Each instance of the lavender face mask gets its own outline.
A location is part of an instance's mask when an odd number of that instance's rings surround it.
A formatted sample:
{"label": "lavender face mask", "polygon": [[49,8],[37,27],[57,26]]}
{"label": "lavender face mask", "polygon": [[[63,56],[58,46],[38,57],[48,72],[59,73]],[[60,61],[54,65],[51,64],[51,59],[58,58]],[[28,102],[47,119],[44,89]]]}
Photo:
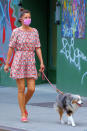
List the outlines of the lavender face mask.
{"label": "lavender face mask", "polygon": [[24,25],[25,25],[29,26],[31,23],[31,18],[27,19],[24,19]]}

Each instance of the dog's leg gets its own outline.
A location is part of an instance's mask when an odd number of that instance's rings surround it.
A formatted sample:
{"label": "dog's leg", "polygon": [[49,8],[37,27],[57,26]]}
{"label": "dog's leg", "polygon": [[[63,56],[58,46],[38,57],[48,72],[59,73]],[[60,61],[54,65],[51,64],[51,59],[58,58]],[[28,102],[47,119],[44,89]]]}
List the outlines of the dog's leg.
{"label": "dog's leg", "polygon": [[75,125],[72,115],[68,115],[68,124],[72,124],[72,126],[76,126]]}
{"label": "dog's leg", "polygon": [[60,117],[60,120],[61,124],[64,124],[64,122],[62,118],[63,114],[63,108],[62,110],[59,106],[58,108],[59,113]]}

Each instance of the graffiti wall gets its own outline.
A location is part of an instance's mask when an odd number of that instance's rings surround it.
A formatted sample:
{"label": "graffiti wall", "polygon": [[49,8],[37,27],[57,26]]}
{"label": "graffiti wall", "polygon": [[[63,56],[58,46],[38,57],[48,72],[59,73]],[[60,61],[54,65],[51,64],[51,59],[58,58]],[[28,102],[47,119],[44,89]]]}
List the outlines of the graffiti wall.
{"label": "graffiti wall", "polygon": [[[74,38],[71,38],[70,44],[66,38],[62,38],[62,43],[63,47],[60,51],[60,53],[64,54],[66,58],[70,63],[71,64],[73,64],[80,72],[82,68],[81,65],[81,61],[84,61],[86,64],[87,60],[87,56],[85,56],[85,55],[79,48],[75,48]],[[87,70],[84,74],[83,72],[80,82],[81,80],[81,84],[85,83],[84,82],[84,79],[87,75]]]}
{"label": "graffiti wall", "polygon": [[62,0],[62,36],[65,37],[71,37],[80,38],[84,38],[85,36],[85,22],[86,6],[86,0]]}
{"label": "graffiti wall", "polygon": [[[87,96],[87,25],[86,27],[87,19],[87,8],[85,8],[87,4],[87,1],[85,0],[60,0],[63,2],[62,5],[62,24],[58,26],[58,38],[57,53],[58,51],[57,58],[57,87],[62,91],[72,93],[79,94],[82,96]],[[61,29],[62,27],[62,31]]]}
{"label": "graffiti wall", "polygon": [[[8,49],[9,42],[11,35],[13,29],[16,28],[17,24],[18,16],[19,14],[18,13],[19,9],[18,4],[19,4],[19,0],[0,0],[0,69],[2,69],[6,61]],[[12,59],[11,57],[10,64],[12,63]]]}

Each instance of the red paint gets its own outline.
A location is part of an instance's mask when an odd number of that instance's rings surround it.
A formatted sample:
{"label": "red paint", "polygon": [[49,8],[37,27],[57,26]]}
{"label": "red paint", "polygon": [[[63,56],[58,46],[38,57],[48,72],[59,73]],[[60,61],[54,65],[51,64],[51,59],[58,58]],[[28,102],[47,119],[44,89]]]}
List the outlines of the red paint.
{"label": "red paint", "polygon": [[1,56],[0,59],[1,63],[0,66],[2,66],[4,62],[4,64],[5,64],[4,60]]}
{"label": "red paint", "polygon": [[3,41],[2,41],[4,45],[5,39],[5,27],[3,27]]}
{"label": "red paint", "polygon": [[[12,17],[13,11],[14,10],[10,7],[11,1],[11,0],[9,2],[9,14],[11,26],[12,30],[16,28],[15,23],[14,25],[16,18]],[[10,67],[12,64],[15,53],[15,50],[14,50],[12,59],[10,63]]]}

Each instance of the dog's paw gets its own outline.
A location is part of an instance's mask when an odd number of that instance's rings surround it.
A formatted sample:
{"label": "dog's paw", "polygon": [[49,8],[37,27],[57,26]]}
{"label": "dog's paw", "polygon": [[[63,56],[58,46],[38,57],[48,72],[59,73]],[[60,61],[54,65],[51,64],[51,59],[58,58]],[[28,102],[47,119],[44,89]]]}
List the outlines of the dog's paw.
{"label": "dog's paw", "polygon": [[76,126],[74,122],[72,125],[74,128]]}
{"label": "dog's paw", "polygon": [[67,122],[68,125],[72,125],[74,128],[76,126],[75,123],[73,123],[70,121]]}
{"label": "dog's paw", "polygon": [[73,115],[69,116],[68,117],[68,125],[70,125],[70,124],[74,127],[75,127],[75,123],[72,116]]}
{"label": "dog's paw", "polygon": [[69,125],[72,123],[69,121],[66,123]]}
{"label": "dog's paw", "polygon": [[65,123],[62,119],[61,122],[60,120],[61,124],[65,124]]}

